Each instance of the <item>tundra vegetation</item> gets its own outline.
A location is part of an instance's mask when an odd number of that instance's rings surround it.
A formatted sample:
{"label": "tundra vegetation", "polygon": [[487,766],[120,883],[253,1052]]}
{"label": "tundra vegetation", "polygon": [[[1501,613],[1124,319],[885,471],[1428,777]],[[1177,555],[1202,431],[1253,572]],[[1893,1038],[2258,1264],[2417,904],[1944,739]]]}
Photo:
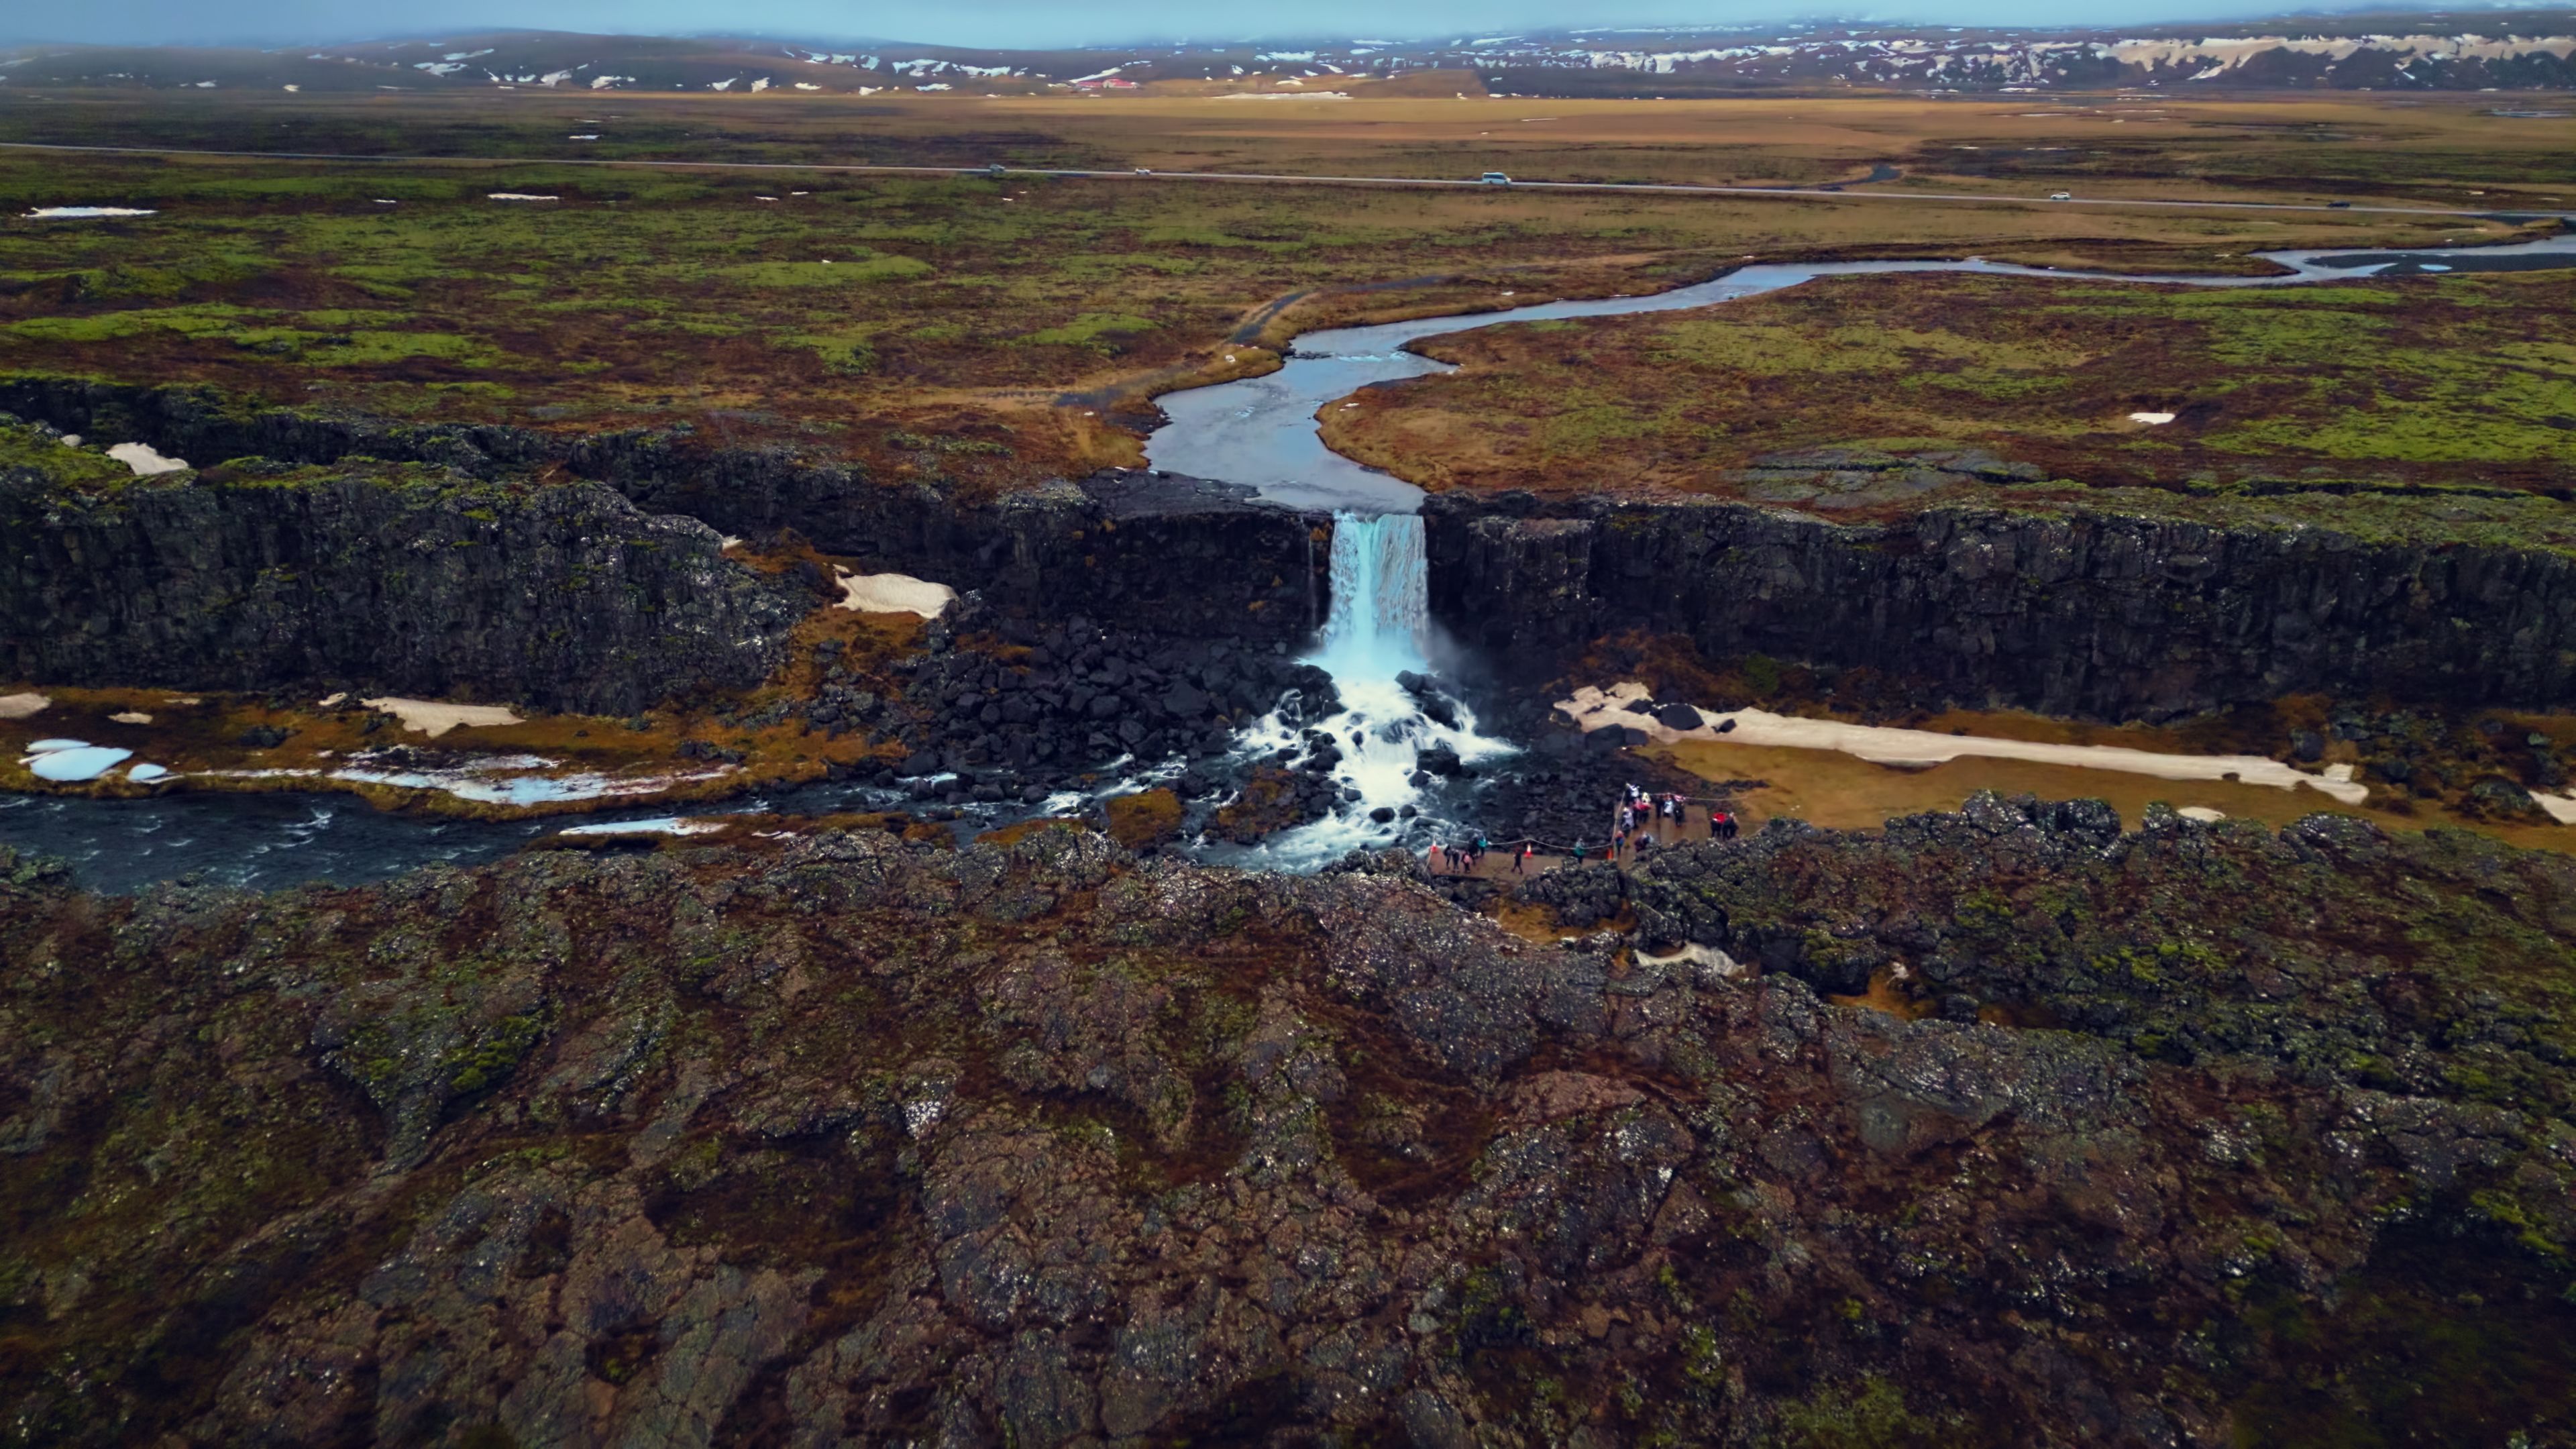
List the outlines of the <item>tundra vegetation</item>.
{"label": "tundra vegetation", "polygon": [[[612,773],[683,759],[741,781],[912,780],[918,813],[747,819],[662,844],[594,837],[357,888],[77,890],[59,864],[0,848],[0,1444],[1484,1444],[1801,1446],[2564,1443],[2576,1434],[2576,860],[2456,829],[2389,829],[2418,803],[2532,835],[2576,748],[2563,716],[2300,696],[2143,732],[2024,719],[2015,728],[2354,767],[2388,804],[2268,824],[1994,794],[1847,834],[1780,818],[1740,839],[1520,883],[1435,881],[1399,852],[1304,876],[1204,868],[1166,848],[1227,793],[1206,762],[1248,717],[1328,690],[1263,607],[1310,591],[1258,568],[1224,623],[1155,594],[1152,630],[975,605],[939,622],[832,608],[839,564],[784,522],[747,541],[634,507],[600,481],[353,416],[646,438],[728,504],[800,466],[851,498],[1025,515],[1080,488],[986,498],[1132,459],[1155,390],[1260,371],[1305,327],[1671,285],[1753,257],[1973,254],[2127,270],[2257,270],[2263,247],[2508,238],[2512,219],[1889,203],[564,166],[564,134],[599,134],[594,158],[1520,175],[2523,207],[2576,180],[2566,128],[2462,98],[1955,103],[1801,97],[1678,105],[1440,98],[1256,107],[1183,100],[131,97],[6,93],[0,138],[444,158],[364,165],[0,150],[0,372],[34,398],[46,377],[208,388],[215,409],[295,409],[318,436],[453,444],[444,463],[201,458],[144,480],[33,419],[0,423],[0,484],[36,539],[198,505],[281,519],[339,498],[399,506],[443,567],[581,643],[657,614],[565,549],[604,541],[758,598],[757,670],[670,707],[473,726],[432,745],[375,704],[286,668],[243,691],[54,687],[25,735],[151,729],[169,766],[261,769],[379,752],[419,768],[504,749]],[[1872,517],[1917,497],[2335,527],[2414,543],[2567,549],[2568,284],[2498,275],[2242,294],[1920,276],[1829,284],[1708,315],[1509,330],[1448,345],[1467,371],[1378,396],[1335,437],[1432,485],[1709,495]],[[1566,660],[1690,699],[1980,727],[1860,671],[1614,633]],[[1558,752],[1495,790],[1534,829],[1588,830],[1615,780],[1688,783],[1652,755]],[[1046,819],[960,842],[961,805],[1047,801],[1114,754],[1180,765],[1101,809],[1106,834]],[[1240,842],[1311,817],[1332,786],[1272,760],[1211,821]],[[255,640],[363,636],[376,581],[277,567],[260,587],[330,595]],[[1223,572],[1132,513],[1100,513],[1075,558],[1142,536],[1171,574]],[[200,625],[251,595],[133,567]],[[156,208],[142,218],[46,223],[16,213],[79,203]],[[162,561],[223,539],[214,525],[137,535]],[[462,621],[402,608],[441,640],[498,616],[449,589]]]}
{"label": "tundra vegetation", "polygon": [[[2563,271],[2403,277],[2266,289],[2203,289],[1956,275],[1840,276],[1707,311],[1515,325],[1429,341],[1422,350],[1464,370],[1365,391],[1359,408],[1325,414],[1336,447],[1424,485],[1640,495],[1676,492],[1815,503],[1775,456],[1837,444],[1858,452],[1807,464],[1868,472],[1966,445],[2011,464],[1968,496],[2170,509],[2223,521],[2273,508],[2374,537],[2422,532],[2565,548],[2576,520],[2560,502],[2576,456],[2576,290]],[[1957,489],[1903,494],[1959,501]]]}
{"label": "tundra vegetation", "polygon": [[[0,231],[0,369],[211,384],[268,401],[426,420],[510,421],[589,430],[691,419],[730,439],[780,441],[1007,486],[1135,458],[1131,409],[1157,389],[1261,370],[1296,331],[1314,325],[1672,286],[1751,256],[1979,254],[2118,269],[2259,270],[2244,254],[2264,247],[2504,236],[2505,222],[2345,213],[2240,214],[1221,184],[1148,177],[1095,181],[567,166],[511,156],[644,161],[1131,167],[1464,177],[1497,162],[1524,176],[1809,185],[1858,182],[1883,165],[1902,174],[1880,187],[2023,194],[2086,167],[2114,192],[2316,201],[2282,179],[2318,151],[2347,157],[2351,193],[2420,204],[2489,205],[2566,167],[2549,123],[2506,123],[2451,100],[2396,114],[2360,101],[2180,107],[2164,119],[1871,101],[1676,103],[1383,100],[1289,109],[1171,100],[1091,104],[1037,100],[661,97],[366,100],[215,95],[172,99],[13,95],[0,102],[0,137],[40,142],[455,157],[356,164],[0,152],[0,211],[79,202],[156,208],[155,217],[13,224]],[[983,457],[926,459],[895,436],[979,440]],[[492,192],[557,197],[554,203],[492,202]]]}
{"label": "tundra vegetation", "polygon": [[[432,869],[373,889],[78,895],[39,862],[0,854],[0,955],[7,985],[0,1289],[14,1351],[0,1362],[11,1442],[602,1442],[649,1431],[687,1442],[1058,1444],[1090,1433],[1177,1440],[1805,1444],[2550,1441],[2570,1423],[2570,862],[2449,832],[2391,837],[2355,820],[2207,827],[2154,811],[2129,835],[2106,807],[1985,797],[1860,836],[1780,826],[1726,848],[1681,847],[1631,879],[1598,864],[1525,891],[1523,939],[1438,897],[1404,856],[1307,879],[1152,862],[1063,824],[949,851],[870,823],[628,854],[535,853],[487,870]],[[1742,975],[1565,934],[1544,901],[1596,895],[1657,950],[1689,940]]]}

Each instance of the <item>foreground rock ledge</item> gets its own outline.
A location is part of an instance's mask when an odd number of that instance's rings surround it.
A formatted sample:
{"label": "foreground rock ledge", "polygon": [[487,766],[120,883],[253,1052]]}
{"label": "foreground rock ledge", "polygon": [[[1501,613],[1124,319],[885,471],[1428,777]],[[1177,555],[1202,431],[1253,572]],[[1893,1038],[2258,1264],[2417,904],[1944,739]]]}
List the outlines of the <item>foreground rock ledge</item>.
{"label": "foreground rock ledge", "polygon": [[[2555,1412],[2567,1385],[2576,1150],[2566,1070],[2572,863],[2448,832],[2398,839],[2324,816],[2273,834],[2158,815],[2129,835],[2103,807],[1981,799],[1865,837],[1782,827],[1728,846],[1675,849],[1628,887],[1642,936],[1700,947],[1657,968],[1606,936],[1542,947],[1446,904],[1395,858],[1314,879],[1145,863],[1068,826],[954,853],[867,832],[609,858],[543,851],[483,871],[429,870],[371,890],[81,896],[36,862],[0,858],[0,1291],[16,1351],[0,1359],[9,1437],[48,1443],[1639,1443],[2208,1443],[2349,1427],[2496,1441]],[[1873,987],[1936,1013],[1920,1021],[1819,999]]]}

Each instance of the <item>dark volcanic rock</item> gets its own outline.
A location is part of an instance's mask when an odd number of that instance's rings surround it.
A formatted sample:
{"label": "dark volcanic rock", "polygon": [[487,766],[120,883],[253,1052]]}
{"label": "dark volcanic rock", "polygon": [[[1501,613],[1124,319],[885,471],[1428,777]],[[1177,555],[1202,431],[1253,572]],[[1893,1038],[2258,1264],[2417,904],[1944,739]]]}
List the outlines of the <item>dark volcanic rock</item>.
{"label": "dark volcanic rock", "polygon": [[943,479],[893,483],[843,463],[818,461],[786,448],[729,448],[699,438],[688,425],[581,437],[496,425],[412,425],[379,418],[256,406],[195,387],[143,387],[78,378],[23,375],[0,380],[0,408],[95,438],[134,439],[186,459],[269,458],[310,465],[356,457],[427,462],[488,478],[550,464],[617,489],[650,513],[691,516],[726,534],[753,537],[792,529],[828,553],[978,591],[996,609],[1043,621],[1080,613],[1114,626],[1196,636],[1301,641],[1320,623],[1326,560],[1313,532],[1328,520],[1260,503],[1250,488],[1145,471],[1116,471],[997,498],[970,496]]}
{"label": "dark volcanic rock", "polygon": [[2576,700],[2576,559],[2541,549],[2406,546],[2306,528],[2228,527],[2119,515],[2036,515],[1945,503],[1895,523],[1839,523],[1733,502],[1567,503],[1564,516],[1529,517],[1527,505],[1454,490],[1425,502],[1434,615],[1489,658],[1541,677],[1570,665],[1587,642],[1616,629],[1687,636],[1712,659],[1757,653],[1826,667],[1871,669],[1939,697],[2117,719],[2184,714],[2300,692],[2544,708]]}
{"label": "dark volcanic rock", "polygon": [[[2257,1437],[2501,1443],[2552,1416],[2576,1370],[2564,1246],[2576,1241],[2566,989],[2576,864],[2453,834],[2396,837],[2336,816],[2272,832],[2159,815],[2121,836],[2094,810],[1987,798],[1866,837],[1793,829],[1667,853],[1626,881],[1631,906],[1706,958],[1667,965],[1598,937],[1566,950],[1529,943],[1433,895],[1404,851],[1305,879],[1137,862],[1103,838],[1062,827],[951,851],[872,829],[611,857],[542,851],[484,870],[431,869],[380,887],[253,896],[181,887],[92,899],[0,851],[0,1288],[15,1351],[0,1360],[11,1433],[44,1444],[1161,1442],[2222,1444]],[[1819,999],[1854,969],[1955,1019],[1910,1020]],[[1618,889],[1602,868],[1563,874],[1567,898]]]}
{"label": "dark volcanic rock", "polygon": [[745,689],[765,677],[811,599],[792,586],[723,560],[715,533],[690,519],[642,514],[614,491],[584,483],[509,488],[418,467],[357,469],[336,477],[139,480],[102,499],[62,493],[31,472],[0,473],[0,675],[68,684],[130,684],[245,690],[317,684],[432,697],[457,694],[588,713],[628,713],[697,689]]}

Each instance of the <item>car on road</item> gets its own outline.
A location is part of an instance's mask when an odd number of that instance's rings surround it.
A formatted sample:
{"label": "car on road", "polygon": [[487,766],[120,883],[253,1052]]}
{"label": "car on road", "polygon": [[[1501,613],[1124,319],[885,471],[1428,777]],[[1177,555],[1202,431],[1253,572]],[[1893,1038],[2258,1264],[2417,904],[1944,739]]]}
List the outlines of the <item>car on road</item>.
{"label": "car on road", "polygon": [[1499,171],[1489,171],[1482,174],[1481,183],[1486,185],[1503,186],[1508,186],[1512,184],[1512,180],[1506,173]]}
{"label": "car on road", "polygon": [[2326,204],[2329,209],[2349,209],[2354,204],[2349,201],[2333,201]]}
{"label": "car on road", "polygon": [[2058,191],[2050,194],[2048,199],[2052,201],[2070,201],[2074,199],[2071,192],[2065,191]]}
{"label": "car on road", "polygon": [[1141,167],[1137,167],[1133,169],[1133,174],[1140,176],[1149,176],[1153,174],[1151,168]]}
{"label": "car on road", "polygon": [[984,173],[992,177],[998,178],[1006,175],[1006,168],[1001,162],[988,163],[983,169]]}

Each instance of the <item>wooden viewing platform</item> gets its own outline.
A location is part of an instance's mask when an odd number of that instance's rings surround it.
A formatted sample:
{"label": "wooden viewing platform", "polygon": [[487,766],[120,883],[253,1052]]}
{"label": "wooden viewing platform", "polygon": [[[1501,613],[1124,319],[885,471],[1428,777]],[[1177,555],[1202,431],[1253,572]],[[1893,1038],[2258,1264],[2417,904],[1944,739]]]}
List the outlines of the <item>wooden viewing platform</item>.
{"label": "wooden viewing platform", "polygon": [[[1515,855],[1522,841],[1494,842],[1480,862],[1464,870],[1451,870],[1439,844],[1426,848],[1426,861],[1433,875],[1504,881],[1529,878],[1573,863],[1569,846],[1542,844],[1521,870],[1515,870]],[[1712,839],[1712,814],[1725,802],[1687,799],[1679,822],[1651,814],[1631,836],[1630,848],[1613,863],[1630,870],[1658,849]],[[1614,804],[1601,837],[1582,841],[1586,863],[1609,859],[1608,847],[1615,830],[1618,806]],[[1637,845],[1650,839],[1652,846],[1641,854]]]}

